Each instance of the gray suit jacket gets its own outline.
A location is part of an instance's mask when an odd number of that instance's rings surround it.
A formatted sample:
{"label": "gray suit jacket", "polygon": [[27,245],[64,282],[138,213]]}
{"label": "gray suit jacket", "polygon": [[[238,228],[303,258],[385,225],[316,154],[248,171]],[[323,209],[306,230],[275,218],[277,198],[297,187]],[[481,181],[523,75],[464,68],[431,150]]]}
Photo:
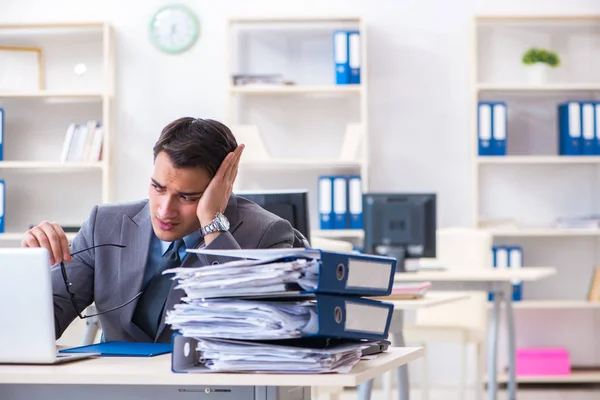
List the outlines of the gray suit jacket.
{"label": "gray suit jacket", "polygon": [[[126,245],[125,249],[112,246],[100,247],[74,256],[72,262],[66,264],[67,277],[71,283],[79,310],[83,310],[93,302],[99,312],[118,306],[128,301],[140,292],[150,245],[152,230],[148,200],[136,202],[95,206],[90,216],[72,242],[72,252],[96,245],[109,243]],[[207,248],[220,249],[293,247],[294,231],[289,222],[263,209],[249,200],[232,195],[224,213],[230,222],[230,231],[219,235]],[[151,338],[131,321],[137,303],[137,299],[126,306],[99,316],[104,335],[105,341],[170,341],[172,332],[164,323],[164,315],[156,338]],[[67,327],[77,316],[66,291],[60,267],[52,268],[52,278],[56,337],[59,338]],[[182,267],[195,267],[228,261],[228,257],[216,257],[189,253],[183,261]],[[185,295],[183,291],[172,287],[164,310],[171,309]]]}

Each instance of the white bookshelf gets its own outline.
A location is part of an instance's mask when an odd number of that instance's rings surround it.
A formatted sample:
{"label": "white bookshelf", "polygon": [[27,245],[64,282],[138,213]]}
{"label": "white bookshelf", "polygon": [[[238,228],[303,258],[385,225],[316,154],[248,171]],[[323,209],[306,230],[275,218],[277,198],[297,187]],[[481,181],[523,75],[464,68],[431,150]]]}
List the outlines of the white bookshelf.
{"label": "white bookshelf", "polygon": [[[368,120],[367,93],[368,83],[366,25],[361,16],[323,16],[275,16],[233,17],[228,20],[227,31],[226,91],[227,95],[226,121],[236,135],[236,126],[254,126],[269,158],[246,156],[254,149],[248,143],[241,162],[235,190],[243,191],[308,189],[311,233],[316,236],[334,238],[347,237],[344,230],[320,231],[317,209],[318,175],[361,175],[363,192],[369,189]],[[333,52],[333,32],[338,29],[360,30],[360,56],[361,84],[336,85]],[[272,84],[234,85],[232,77],[236,74],[281,74],[293,83],[281,85]],[[348,158],[341,150],[345,148],[355,149]],[[360,238],[362,234],[352,232],[349,237]]]}
{"label": "white bookshelf", "polygon": [[[112,198],[111,177],[112,140],[114,134],[112,114],[113,110],[115,50],[113,32],[109,24],[102,22],[0,24],[0,39],[3,45],[40,48],[43,56],[42,71],[45,83],[37,90],[4,90],[0,86],[0,106],[4,111],[4,153],[0,165],[0,179],[6,182],[5,233],[0,233],[0,246],[17,246],[28,227],[44,220],[56,222],[62,225],[80,225],[88,216],[93,205],[110,202]],[[103,133],[101,161],[61,162],[60,157],[67,129],[71,123],[84,124],[90,119],[100,122]],[[86,68],[78,74],[74,71],[77,64],[84,64]],[[69,240],[75,235],[68,233]]]}
{"label": "white bookshelf", "polygon": [[[517,245],[523,248],[525,265],[553,265],[558,271],[557,276],[537,283],[523,283],[523,300],[514,303],[517,320],[517,342],[526,347],[545,346],[568,347],[574,365],[600,365],[600,359],[591,356],[585,359],[586,349],[598,345],[592,335],[576,340],[570,332],[552,328],[563,324],[571,326],[588,323],[595,330],[596,322],[589,322],[589,313],[595,313],[600,304],[586,301],[594,266],[600,266],[600,229],[558,228],[557,218],[599,213],[600,156],[562,156],[558,154],[557,108],[559,103],[574,100],[600,100],[600,64],[584,60],[597,59],[600,54],[598,23],[600,15],[586,16],[505,16],[475,17],[473,25],[471,61],[472,114],[470,135],[471,139],[473,198],[472,219],[476,227],[488,230],[493,236],[495,245]],[[477,106],[479,101],[503,101],[507,103],[508,115],[506,156],[480,156],[478,152],[477,130],[478,124]],[[556,51],[561,59],[561,66],[548,72],[546,82],[535,82],[530,79],[526,66],[521,63],[522,55],[532,46]],[[563,382],[600,382],[599,367],[597,371],[577,371],[566,377],[517,377],[522,383]],[[499,374],[501,383],[507,381],[505,374]]]}
{"label": "white bookshelf", "polygon": [[[600,369],[596,370],[592,369],[574,369],[569,375],[539,375],[517,376],[516,378],[518,383],[528,384],[526,383],[535,384],[546,383],[553,384],[600,383]],[[504,384],[508,383],[508,373],[499,373],[497,383]]]}

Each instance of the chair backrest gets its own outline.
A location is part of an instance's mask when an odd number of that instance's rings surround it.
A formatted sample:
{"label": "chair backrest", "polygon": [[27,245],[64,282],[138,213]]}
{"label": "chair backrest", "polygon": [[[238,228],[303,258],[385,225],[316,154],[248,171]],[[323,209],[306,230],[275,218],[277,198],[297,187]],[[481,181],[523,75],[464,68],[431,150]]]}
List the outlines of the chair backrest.
{"label": "chair backrest", "polygon": [[[436,251],[438,263],[450,270],[458,270],[465,271],[491,268],[493,264],[492,257],[492,237],[487,231],[468,228],[447,228],[438,230],[436,236]],[[468,328],[485,330],[487,319],[487,312],[488,294],[484,292],[467,292],[470,298],[445,305],[421,309],[416,314],[416,324],[421,324],[441,326],[458,326]],[[435,290],[435,281],[431,289]]]}

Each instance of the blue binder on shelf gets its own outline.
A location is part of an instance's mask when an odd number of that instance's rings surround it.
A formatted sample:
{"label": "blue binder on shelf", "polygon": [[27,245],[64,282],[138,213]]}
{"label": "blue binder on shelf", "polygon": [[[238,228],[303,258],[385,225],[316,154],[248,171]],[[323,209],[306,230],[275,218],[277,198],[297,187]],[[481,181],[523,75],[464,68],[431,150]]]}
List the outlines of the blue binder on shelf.
{"label": "blue binder on shelf", "polygon": [[[523,249],[519,246],[510,246],[507,248],[508,252],[508,267],[511,269],[517,269],[523,267]],[[512,301],[522,301],[522,292],[523,282],[516,280],[512,282],[513,286]]]}
{"label": "blue binder on shelf", "polygon": [[0,233],[4,233],[5,231],[5,211],[6,197],[5,182],[4,180],[0,180]]}
{"label": "blue binder on shelf", "polygon": [[595,127],[595,104],[592,102],[581,102],[581,116],[582,146],[581,154],[586,155],[597,155]]}
{"label": "blue binder on shelf", "polygon": [[357,175],[348,177],[348,199],[349,221],[349,229],[363,229],[363,221],[362,198],[362,186],[361,177]]}
{"label": "blue binder on shelf", "polygon": [[492,136],[492,105],[489,103],[480,102],[478,106],[478,154],[481,156],[489,156],[493,155]]}
{"label": "blue binder on shelf", "polygon": [[349,54],[348,55],[349,43],[349,36],[347,31],[337,30],[333,34],[333,47],[335,71],[336,84],[350,84],[350,79]]}
{"label": "blue binder on shelf", "polygon": [[0,110],[0,161],[3,161],[3,149],[4,131],[4,111],[1,107]]}
{"label": "blue binder on shelf", "polygon": [[[261,264],[298,259],[313,259],[318,261],[317,284],[315,290],[297,290],[277,292],[277,297],[291,297],[301,295],[321,293],[350,296],[387,296],[392,292],[397,261],[394,257],[326,251],[312,248],[252,249],[244,249],[224,250],[200,248],[198,249],[187,249],[187,252],[217,256],[258,260]],[[254,296],[255,293],[243,294],[236,291],[236,296]],[[227,295],[225,289],[221,289],[223,293],[222,297],[232,297]],[[271,296],[275,293],[261,293],[261,296]]]}
{"label": "blue binder on shelf", "polygon": [[349,77],[349,84],[361,84],[361,54],[360,31],[348,31],[348,55],[350,76]]}
{"label": "blue binder on shelf", "polygon": [[563,103],[558,106],[558,126],[559,130],[558,135],[559,155],[573,156],[582,154],[582,149],[581,113],[581,106],[579,102],[571,101],[572,102]]}
{"label": "blue binder on shelf", "polygon": [[502,102],[493,102],[492,127],[492,145],[493,149],[492,152],[494,156],[506,156],[507,128],[507,108],[506,103]]}
{"label": "blue binder on shelf", "polygon": [[595,145],[596,155],[600,155],[600,102],[595,102],[594,105],[594,131]]}
{"label": "blue binder on shelf", "polygon": [[59,350],[59,353],[96,353],[100,356],[129,357],[150,357],[170,353],[172,350],[172,343],[156,343],[134,342],[111,341]]}
{"label": "blue binder on shelf", "polygon": [[320,227],[321,230],[328,230],[333,229],[333,178],[330,176],[320,176],[318,184],[318,207]]}
{"label": "blue binder on shelf", "polygon": [[349,225],[348,210],[348,182],[346,176],[333,176],[333,229],[348,229]]}
{"label": "blue binder on shelf", "polygon": [[[509,262],[509,256],[508,249],[504,246],[493,246],[492,251],[493,267],[496,268],[504,268],[504,269],[508,268]],[[491,291],[488,295],[489,302],[494,300],[494,295]]]}

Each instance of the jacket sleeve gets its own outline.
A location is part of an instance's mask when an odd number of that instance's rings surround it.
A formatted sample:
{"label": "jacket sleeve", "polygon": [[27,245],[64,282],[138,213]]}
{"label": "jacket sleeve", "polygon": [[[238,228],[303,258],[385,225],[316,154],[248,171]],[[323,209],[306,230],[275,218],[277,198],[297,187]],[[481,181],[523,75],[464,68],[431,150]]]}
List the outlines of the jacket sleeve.
{"label": "jacket sleeve", "polygon": [[[278,248],[292,248],[294,241],[294,232],[290,223],[286,220],[282,219],[278,219],[273,222],[264,232],[258,243],[257,249]],[[218,250],[227,249],[241,249],[239,244],[230,232],[223,232],[205,248]],[[236,259],[231,257],[219,256],[214,256],[202,254],[193,254],[198,260],[193,262],[192,266],[197,267],[201,266],[227,262]]]}
{"label": "jacket sleeve", "polygon": [[[94,296],[94,250],[89,250],[73,257],[71,262],[65,264],[66,275],[69,282],[72,284],[70,288],[75,297],[75,302],[80,313],[93,302]],[[55,333],[56,339],[60,338],[66,329],[77,316],[70,299],[59,263],[52,267],[51,272],[51,276],[53,296],[55,327]],[[71,252],[82,250],[93,246],[94,229],[98,211],[97,205],[95,206],[91,213],[90,217],[84,223],[71,244]]]}

